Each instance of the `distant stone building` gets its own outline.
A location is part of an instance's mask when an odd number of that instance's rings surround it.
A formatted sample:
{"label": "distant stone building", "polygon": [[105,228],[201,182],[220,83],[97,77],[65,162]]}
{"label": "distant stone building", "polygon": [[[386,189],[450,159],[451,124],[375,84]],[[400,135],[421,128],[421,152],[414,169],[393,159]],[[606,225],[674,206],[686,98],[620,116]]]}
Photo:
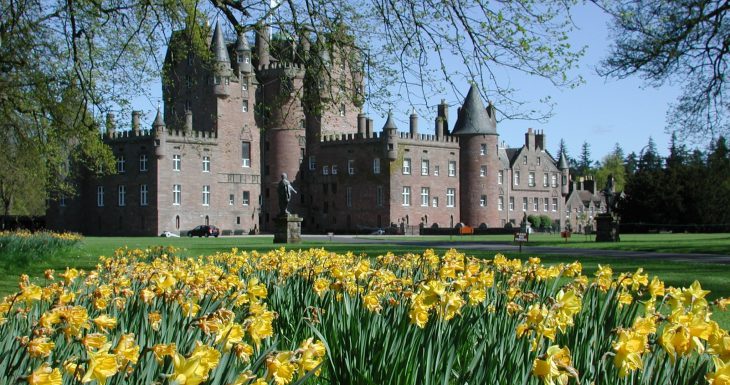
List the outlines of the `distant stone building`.
{"label": "distant stone building", "polygon": [[[362,72],[351,55],[327,53],[303,36],[297,43],[287,36],[271,37],[267,28],[257,32],[254,51],[245,35],[239,34],[235,42],[227,43],[218,25],[209,38],[210,60],[205,61],[190,52],[180,31],[173,34],[165,61],[166,79],[163,86],[164,110],[159,111],[150,130],[139,126],[139,113],[133,113],[131,130],[119,130],[110,115],[104,139],[117,157],[117,174],[108,176],[86,175],[80,179],[78,197],[51,202],[47,215],[49,227],[99,235],[155,235],[167,230],[183,234],[198,224],[215,224],[226,234],[240,234],[258,230],[271,231],[279,209],[275,190],[281,174],[286,172],[299,194],[290,201],[289,210],[302,216],[304,232],[354,232],[394,225],[402,228],[467,226],[492,228],[519,223],[524,213],[546,215],[563,226],[564,199],[569,191],[568,165],[563,155],[557,160],[545,150],[546,134],[528,129],[523,146],[514,149],[499,144],[494,106],[484,104],[476,87],[470,88],[453,126],[449,129],[448,105],[441,101],[432,131],[422,132],[417,114],[410,114],[408,131],[399,131],[390,115],[381,132],[374,131],[371,119],[361,113]],[[327,79],[305,65],[307,55],[320,55],[329,66]]]}
{"label": "distant stone building", "polygon": [[566,225],[573,231],[581,233],[595,231],[595,218],[597,214],[606,212],[606,204],[605,197],[596,188],[595,180],[591,177],[581,177],[572,183],[565,205]]}

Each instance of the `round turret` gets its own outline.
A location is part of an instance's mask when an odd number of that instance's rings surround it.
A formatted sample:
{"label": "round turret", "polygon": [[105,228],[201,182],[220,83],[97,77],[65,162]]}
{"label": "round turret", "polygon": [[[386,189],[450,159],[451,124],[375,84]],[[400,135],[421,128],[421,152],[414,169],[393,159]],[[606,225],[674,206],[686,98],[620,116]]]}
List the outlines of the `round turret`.
{"label": "round turret", "polygon": [[386,146],[387,156],[390,161],[395,161],[397,158],[397,128],[395,124],[392,119],[392,113],[389,112],[387,120],[382,130],[383,133],[386,137]]}

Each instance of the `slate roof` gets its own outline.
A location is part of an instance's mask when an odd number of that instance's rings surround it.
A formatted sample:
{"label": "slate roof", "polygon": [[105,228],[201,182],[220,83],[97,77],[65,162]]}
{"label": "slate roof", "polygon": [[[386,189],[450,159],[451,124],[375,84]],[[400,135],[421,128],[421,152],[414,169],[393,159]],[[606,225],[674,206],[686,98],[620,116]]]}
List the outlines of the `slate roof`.
{"label": "slate roof", "polygon": [[569,167],[567,159],[564,152],[561,152],[559,156],[558,165],[558,169],[568,169]]}
{"label": "slate roof", "polygon": [[219,23],[216,23],[215,29],[211,43],[210,49],[213,54],[215,61],[218,62],[230,63],[230,59],[222,32]]}
{"label": "slate roof", "polygon": [[[455,125],[450,135],[467,135],[484,134],[497,135],[496,126],[496,122],[490,115],[485,108],[477,87],[472,85],[467,95],[461,108]],[[490,105],[490,109],[493,113],[494,109]]]}

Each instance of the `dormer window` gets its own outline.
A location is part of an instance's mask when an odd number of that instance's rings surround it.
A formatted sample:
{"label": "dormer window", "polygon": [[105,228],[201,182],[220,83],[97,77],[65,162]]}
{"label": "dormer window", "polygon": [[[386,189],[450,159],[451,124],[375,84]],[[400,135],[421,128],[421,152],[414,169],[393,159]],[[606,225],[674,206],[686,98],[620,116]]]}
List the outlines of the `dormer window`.
{"label": "dormer window", "polygon": [[237,56],[237,63],[243,63],[244,61],[244,55],[242,53],[238,53]]}

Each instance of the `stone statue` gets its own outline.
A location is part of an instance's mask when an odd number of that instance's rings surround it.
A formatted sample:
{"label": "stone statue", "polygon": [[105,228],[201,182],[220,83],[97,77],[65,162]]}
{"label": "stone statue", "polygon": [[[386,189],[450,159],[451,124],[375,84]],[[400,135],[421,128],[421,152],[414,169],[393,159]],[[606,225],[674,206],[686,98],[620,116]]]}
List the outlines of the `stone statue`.
{"label": "stone statue", "polygon": [[288,204],[291,200],[291,194],[297,192],[288,180],[286,173],[281,173],[281,180],[278,185],[278,190],[277,188],[280,211],[279,215],[289,215],[290,213],[288,210]]}
{"label": "stone statue", "polygon": [[606,201],[607,213],[610,214],[615,210],[615,206],[616,202],[615,195],[614,178],[612,174],[610,174],[607,179],[606,185],[602,191]]}

